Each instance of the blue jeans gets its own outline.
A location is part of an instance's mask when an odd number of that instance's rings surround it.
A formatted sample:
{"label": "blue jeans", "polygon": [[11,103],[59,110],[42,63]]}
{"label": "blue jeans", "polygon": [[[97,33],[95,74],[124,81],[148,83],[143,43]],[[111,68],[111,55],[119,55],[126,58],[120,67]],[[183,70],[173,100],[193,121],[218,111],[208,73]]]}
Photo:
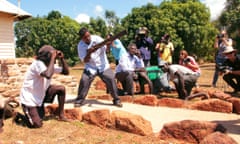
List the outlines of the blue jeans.
{"label": "blue jeans", "polygon": [[220,57],[216,57],[215,64],[215,70],[212,82],[212,86],[213,84],[215,86],[217,82],[219,74],[219,71],[217,67],[222,64],[223,64],[223,63],[225,60],[225,58]]}

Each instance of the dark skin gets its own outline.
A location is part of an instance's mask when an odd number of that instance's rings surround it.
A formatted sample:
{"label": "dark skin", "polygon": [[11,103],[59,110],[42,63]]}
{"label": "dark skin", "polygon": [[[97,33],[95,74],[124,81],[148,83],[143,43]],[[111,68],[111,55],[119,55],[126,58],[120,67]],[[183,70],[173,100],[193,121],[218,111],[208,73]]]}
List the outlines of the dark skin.
{"label": "dark skin", "polygon": [[[89,61],[91,58],[91,54],[96,51],[96,48],[92,47],[88,49],[87,52],[87,53],[84,59],[84,63],[90,62]],[[90,32],[87,31],[84,35],[81,40],[87,44],[89,45],[91,42],[91,36]],[[107,45],[113,42],[111,40]]]}
{"label": "dark skin", "polygon": [[[41,73],[41,76],[46,77],[48,79],[50,79],[54,73],[54,64],[57,58],[58,59],[59,59],[63,69],[61,73],[65,75],[68,75],[69,73],[69,69],[67,64],[64,58],[64,54],[60,51],[54,49],[50,51],[51,55],[51,58],[49,63],[47,67],[47,70]],[[51,85],[51,87],[53,87],[58,90],[58,94],[59,108],[59,120],[67,121],[66,120],[66,118],[64,116],[64,103],[63,103],[65,100],[65,90],[64,86],[58,85]]]}
{"label": "dark skin", "polygon": [[[150,92],[153,93],[153,89],[151,87],[152,87],[152,83],[148,77],[146,73],[146,69],[143,67],[141,68],[137,68],[134,70],[136,73],[137,71],[141,78],[143,79],[150,85]],[[139,50],[135,47],[130,47],[129,50],[129,54],[133,56],[134,55],[139,56],[137,57],[141,58],[141,54]],[[141,86],[141,90],[142,92],[140,93],[143,93],[144,86],[142,84]]]}
{"label": "dark skin", "polygon": [[59,59],[61,63],[63,68],[62,73],[63,74],[68,75],[69,73],[69,69],[67,64],[65,60],[64,61],[64,56],[62,52],[60,51],[54,50],[52,50],[50,51],[51,55],[50,63],[48,65],[47,70],[41,73],[41,76],[46,77],[48,79],[50,79],[54,73],[54,64],[56,59],[59,58]]}

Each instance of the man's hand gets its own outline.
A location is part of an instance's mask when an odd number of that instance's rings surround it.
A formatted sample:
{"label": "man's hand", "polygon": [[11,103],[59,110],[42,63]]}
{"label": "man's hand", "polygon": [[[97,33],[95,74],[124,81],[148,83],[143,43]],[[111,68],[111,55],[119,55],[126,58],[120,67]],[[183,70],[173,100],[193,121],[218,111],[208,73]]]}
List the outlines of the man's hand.
{"label": "man's hand", "polygon": [[52,50],[50,51],[51,55],[51,58],[54,59],[57,57],[57,51],[56,50]]}
{"label": "man's hand", "polygon": [[56,51],[56,53],[57,57],[61,59],[65,57],[64,56],[63,52],[59,51]]}
{"label": "man's hand", "polygon": [[233,73],[232,72],[232,70],[228,70],[228,69],[224,71],[224,75],[229,74]]}

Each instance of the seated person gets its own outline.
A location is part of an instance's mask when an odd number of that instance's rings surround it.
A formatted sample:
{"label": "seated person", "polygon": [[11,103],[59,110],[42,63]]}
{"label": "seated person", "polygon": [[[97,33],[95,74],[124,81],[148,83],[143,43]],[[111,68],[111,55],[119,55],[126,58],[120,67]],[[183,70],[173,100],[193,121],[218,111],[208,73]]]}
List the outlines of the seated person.
{"label": "seated person", "polygon": [[134,89],[133,85],[134,79],[138,79],[140,82],[141,88],[141,92],[145,91],[144,90],[144,85],[143,81],[147,81],[148,85],[149,83],[150,92],[151,94],[153,89],[152,87],[152,83],[150,79],[148,77],[146,73],[146,71],[144,67],[143,60],[142,60],[139,52],[137,49],[136,44],[132,43],[130,43],[128,47],[128,53],[126,54],[121,56],[119,60],[119,63],[116,68],[116,76],[117,80],[121,82],[123,89],[127,95],[133,95],[134,93]]}
{"label": "seated person", "polygon": [[177,64],[173,64],[169,65],[166,63],[162,63],[158,66],[161,67],[163,71],[168,73],[169,75],[170,80],[173,81],[174,84],[177,92],[180,99],[184,99],[191,94],[192,88],[195,86],[198,76],[196,72],[194,72],[188,68],[187,68],[184,66]]}
{"label": "seated person", "polygon": [[240,55],[237,55],[237,50],[232,47],[233,46],[228,46],[223,52],[223,53],[226,57],[226,59],[223,65],[225,67],[220,69],[220,73],[223,73],[223,78],[225,82],[233,88],[233,94],[239,94],[240,90]]}

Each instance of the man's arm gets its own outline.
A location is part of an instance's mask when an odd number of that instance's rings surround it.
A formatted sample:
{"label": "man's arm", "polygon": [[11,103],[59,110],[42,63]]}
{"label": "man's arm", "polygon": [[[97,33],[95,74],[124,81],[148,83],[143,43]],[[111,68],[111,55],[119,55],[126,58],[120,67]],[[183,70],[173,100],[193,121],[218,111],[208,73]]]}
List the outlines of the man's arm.
{"label": "man's arm", "polygon": [[47,70],[46,70],[40,74],[42,76],[48,78],[46,79],[50,79],[54,73],[54,65],[57,54],[57,51],[56,50],[52,50],[51,52],[50,50],[51,56],[51,57],[49,65],[47,66]]}
{"label": "man's arm", "polygon": [[60,61],[62,66],[62,70],[61,74],[68,75],[69,73],[69,69],[68,65],[65,60],[64,58],[64,54],[60,51],[57,51],[57,55]]}
{"label": "man's arm", "polygon": [[181,72],[177,71],[176,70],[175,75],[179,81],[179,85],[178,85],[180,90],[182,90],[187,97],[187,93],[185,89],[184,81],[183,74]]}
{"label": "man's arm", "polygon": [[103,41],[93,46],[87,50],[87,54],[84,59],[85,64],[87,61],[88,63],[91,57],[91,54],[97,50],[110,42],[111,43],[116,39],[128,33],[126,32],[128,31],[124,30],[111,37],[107,39],[106,39]]}

